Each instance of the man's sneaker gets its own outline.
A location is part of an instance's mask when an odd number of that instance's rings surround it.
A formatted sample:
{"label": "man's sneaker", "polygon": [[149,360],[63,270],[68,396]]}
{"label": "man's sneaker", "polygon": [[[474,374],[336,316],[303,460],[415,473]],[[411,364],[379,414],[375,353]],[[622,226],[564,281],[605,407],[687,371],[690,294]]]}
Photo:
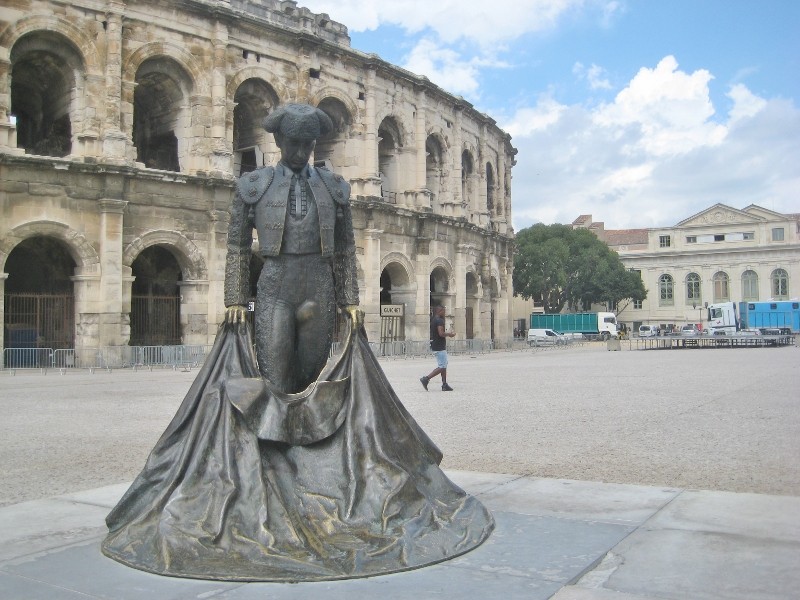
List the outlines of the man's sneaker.
{"label": "man's sneaker", "polygon": [[445,382],[442,386],[442,391],[453,391],[453,388],[451,387],[446,383]]}
{"label": "man's sneaker", "polygon": [[430,380],[428,376],[423,376],[419,379],[426,391],[428,390],[428,384]]}

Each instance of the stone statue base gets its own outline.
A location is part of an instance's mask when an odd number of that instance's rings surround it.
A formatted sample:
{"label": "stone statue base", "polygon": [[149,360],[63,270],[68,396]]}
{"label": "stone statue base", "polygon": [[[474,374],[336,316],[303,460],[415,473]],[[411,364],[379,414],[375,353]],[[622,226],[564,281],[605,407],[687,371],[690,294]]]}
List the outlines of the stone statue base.
{"label": "stone statue base", "polygon": [[106,520],[110,531],[101,548],[108,557],[135,568],[162,575],[214,580],[295,582],[357,578],[403,571],[440,562],[472,550],[488,537],[495,523],[483,505],[453,484],[438,467],[443,455],[400,403],[369,347],[363,329],[349,339],[341,355],[329,361],[319,380],[302,394],[279,394],[260,378],[248,329],[243,325],[225,325],[221,328],[213,348],[172,422],[152,451],[143,470]]}

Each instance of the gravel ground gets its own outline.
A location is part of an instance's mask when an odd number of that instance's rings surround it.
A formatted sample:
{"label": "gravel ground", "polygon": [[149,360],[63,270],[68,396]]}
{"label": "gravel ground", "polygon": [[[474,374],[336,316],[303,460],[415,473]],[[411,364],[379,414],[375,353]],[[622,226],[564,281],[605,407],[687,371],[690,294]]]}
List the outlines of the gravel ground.
{"label": "gravel ground", "polygon": [[[432,359],[384,360],[380,362],[402,402],[444,453],[443,468],[698,489],[800,495],[800,348],[778,348],[608,352],[602,343],[567,348],[451,357],[449,381],[456,391],[441,393],[437,379],[426,393],[417,379],[433,367]],[[198,371],[132,371],[105,373],[0,373],[0,506],[132,480],[168,423]]]}

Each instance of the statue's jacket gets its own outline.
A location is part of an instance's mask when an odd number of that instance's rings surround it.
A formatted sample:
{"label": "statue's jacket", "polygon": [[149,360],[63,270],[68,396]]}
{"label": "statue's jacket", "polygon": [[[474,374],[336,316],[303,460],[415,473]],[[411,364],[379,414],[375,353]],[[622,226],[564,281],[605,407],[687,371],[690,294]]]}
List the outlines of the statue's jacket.
{"label": "statue's jacket", "polygon": [[[292,170],[281,163],[275,166],[264,167],[244,175],[237,180],[235,196],[231,208],[227,247],[225,282],[225,306],[246,304],[250,297],[249,264],[254,230],[258,233],[259,253],[266,258],[280,256],[286,226]],[[337,305],[358,305],[358,293],[355,250],[351,208],[349,202],[350,186],[342,177],[323,168],[306,166],[302,173],[307,182],[315,203],[319,227],[319,252],[323,258],[330,258],[332,262]]]}

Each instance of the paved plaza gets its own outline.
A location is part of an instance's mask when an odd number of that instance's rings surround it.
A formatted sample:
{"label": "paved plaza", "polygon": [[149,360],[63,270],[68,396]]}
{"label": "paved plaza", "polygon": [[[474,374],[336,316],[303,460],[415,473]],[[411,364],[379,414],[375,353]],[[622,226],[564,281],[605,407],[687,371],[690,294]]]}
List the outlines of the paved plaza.
{"label": "paved plaza", "polygon": [[431,359],[385,359],[380,362],[400,399],[445,454],[443,466],[454,481],[483,502],[494,514],[497,529],[483,546],[461,557],[416,571],[360,580],[307,584],[223,583],[165,578],[129,569],[100,555],[99,544],[105,532],[103,519],[136,474],[197,373],[170,370],[94,372],[0,373],[0,408],[4,417],[0,445],[0,599],[255,598],[553,598],[557,600],[624,600],[670,598],[790,598],[800,589],[800,467],[800,420],[798,414],[800,348],[633,351],[623,342],[623,352],[608,352],[603,344],[452,357],[448,379],[456,392],[442,393],[434,380],[426,393],[417,379],[433,367]]}

